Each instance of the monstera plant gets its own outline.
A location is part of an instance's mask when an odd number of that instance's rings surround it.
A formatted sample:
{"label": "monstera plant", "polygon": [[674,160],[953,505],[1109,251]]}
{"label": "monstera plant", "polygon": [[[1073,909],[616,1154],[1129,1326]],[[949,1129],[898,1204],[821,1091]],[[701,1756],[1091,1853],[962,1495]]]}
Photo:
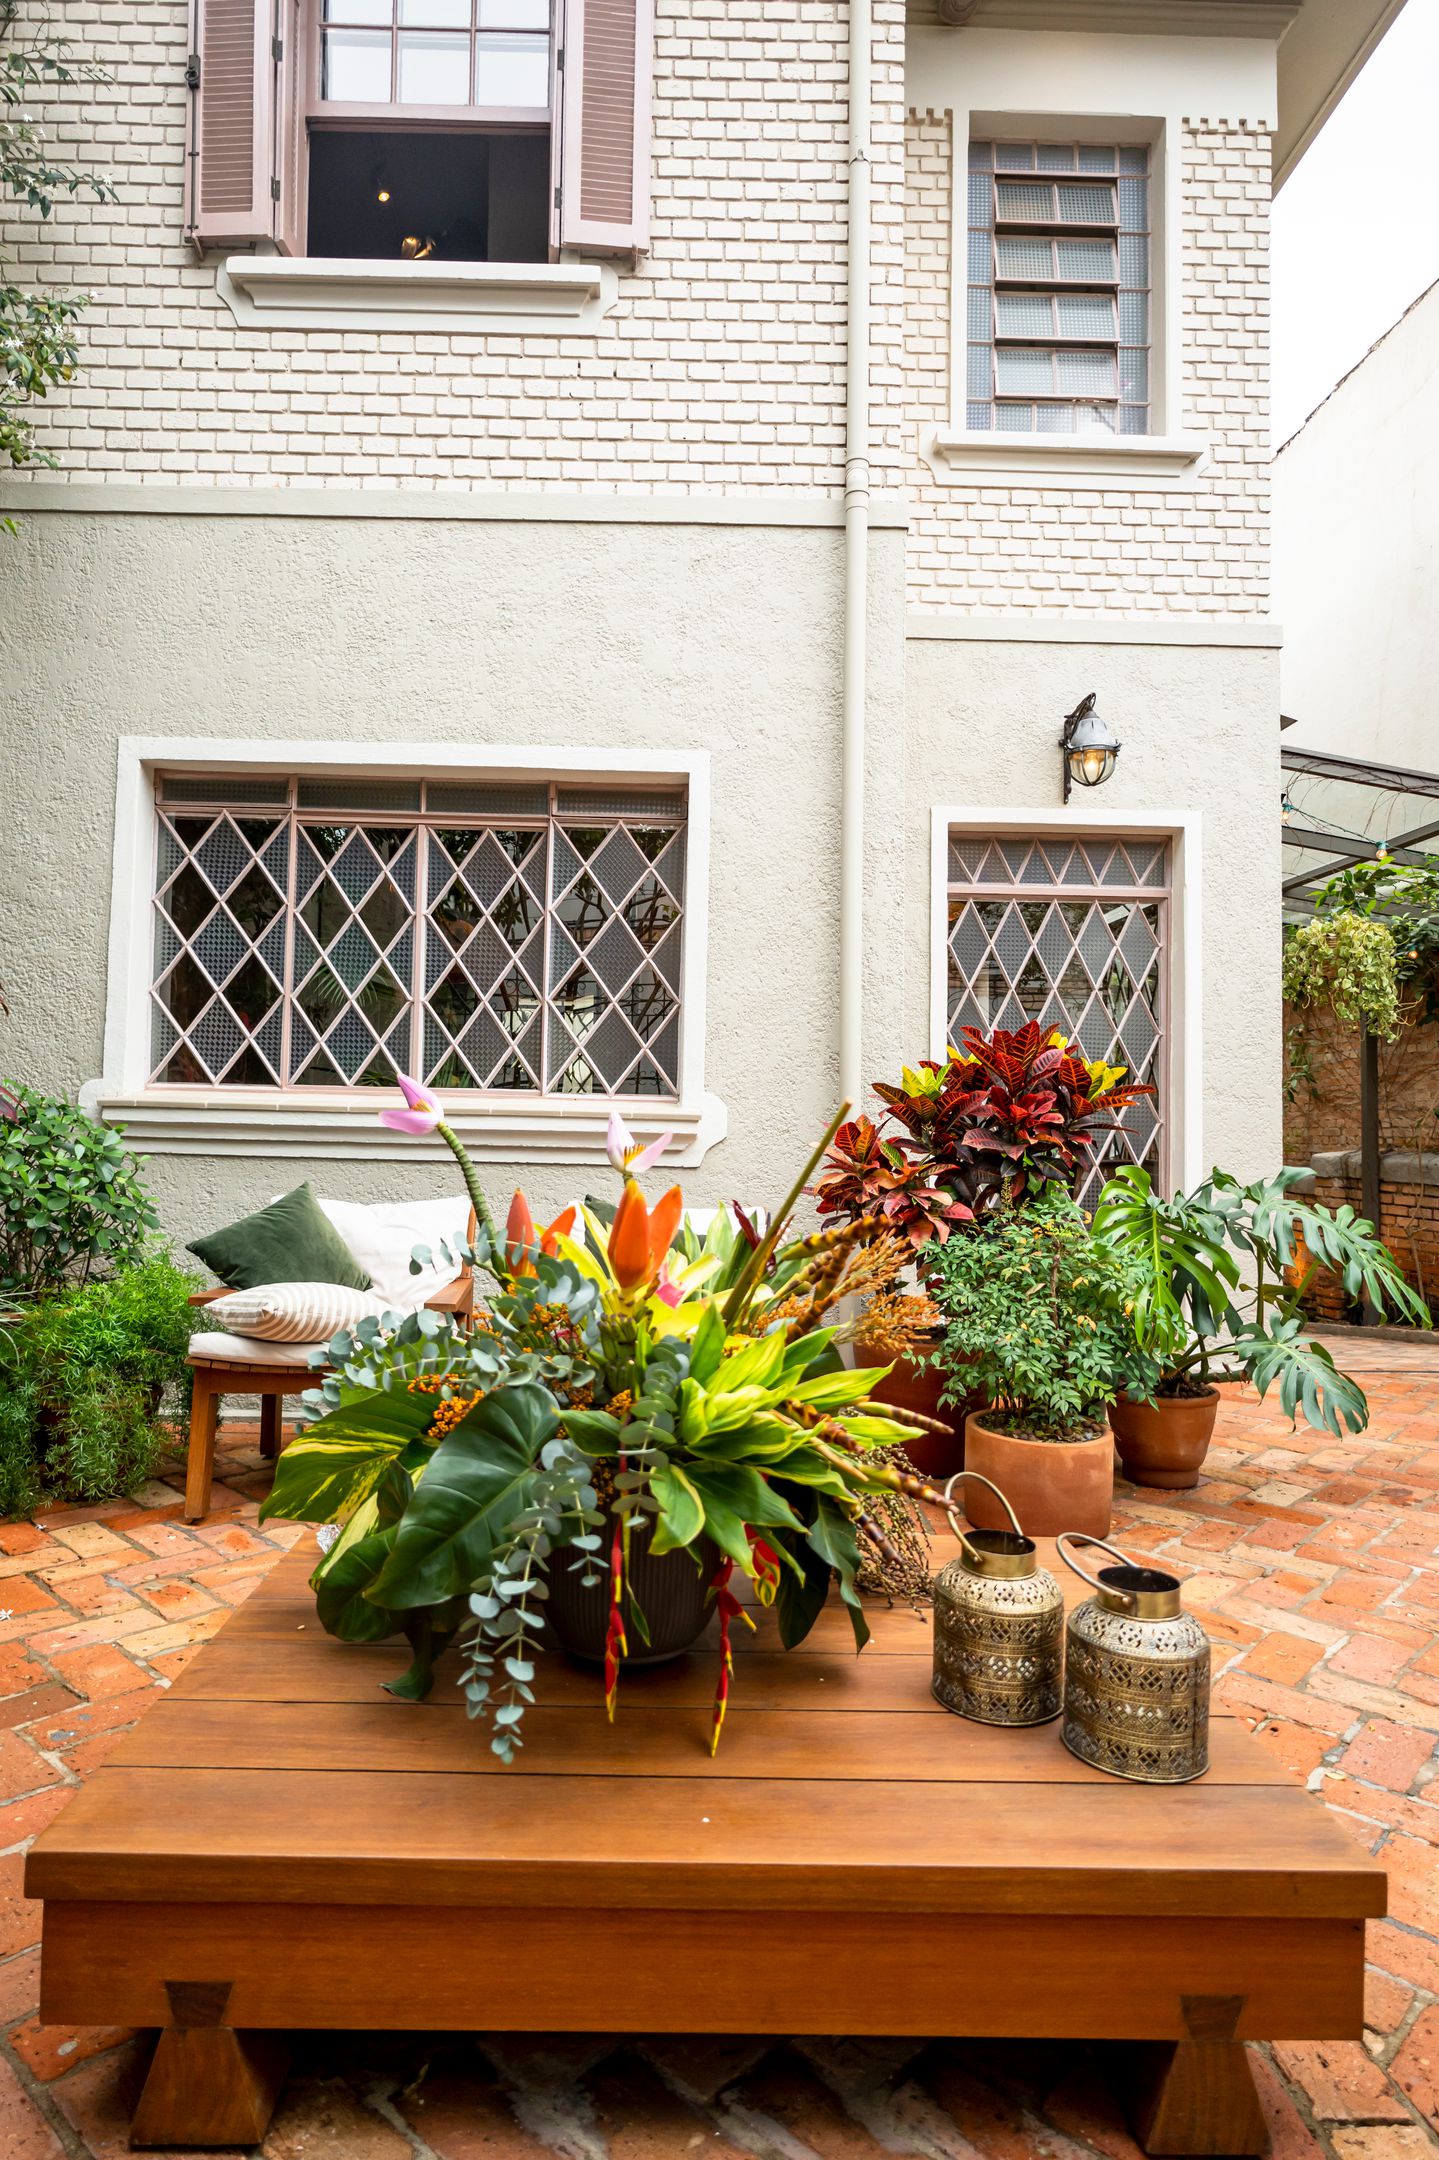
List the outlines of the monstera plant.
{"label": "monstera plant", "polygon": [[[928,1488],[875,1453],[901,1444],[918,1429],[870,1401],[885,1369],[845,1368],[824,1316],[855,1281],[897,1275],[907,1251],[867,1217],[786,1241],[783,1226],[834,1125],[764,1236],[686,1235],[679,1187],[650,1207],[638,1182],[667,1143],[637,1147],[616,1118],[609,1145],[623,1188],[611,1223],[572,1209],[541,1230],[517,1194],[504,1241],[481,1232],[468,1254],[495,1284],[468,1332],[426,1310],[398,1321],[368,1320],[330,1346],[333,1367],[313,1405],[321,1413],[284,1454],[263,1513],[320,1524],[326,1552],[313,1577],[321,1622],[351,1642],[407,1636],[413,1661],[392,1692],[417,1699],[430,1690],[435,1656],[458,1636],[468,1709],[490,1719],[495,1752],[512,1758],[537,1676],[548,1607],[558,1608],[569,1576],[604,1591],[602,1653],[611,1716],[622,1662],[652,1631],[638,1583],[658,1561],[688,1573],[720,1615],[720,1669],[711,1733],[717,1745],[730,1685],[736,1576],[748,1577],[758,1603],[773,1605],[784,1646],[803,1640],[836,1584],[861,1648],[868,1634],[855,1585],[863,1544],[886,1550],[883,1507]],[[441,1105],[411,1082],[405,1130],[441,1129]]]}

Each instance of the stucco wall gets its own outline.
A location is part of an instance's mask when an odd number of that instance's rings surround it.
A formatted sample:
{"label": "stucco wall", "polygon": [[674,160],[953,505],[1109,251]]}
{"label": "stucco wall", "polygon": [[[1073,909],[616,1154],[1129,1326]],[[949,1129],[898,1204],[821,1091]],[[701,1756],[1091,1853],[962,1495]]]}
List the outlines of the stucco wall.
{"label": "stucco wall", "polygon": [[1283,448],[1273,464],[1275,609],[1285,628],[1282,686],[1284,711],[1297,721],[1285,742],[1427,771],[1439,771],[1439,726],[1434,689],[1439,658],[1439,409],[1439,285],[1429,290]]}
{"label": "stucco wall", "polygon": [[[907,795],[904,847],[905,942],[908,952],[927,951],[930,931],[930,808],[937,805],[1054,810],[1061,803],[1056,720],[1090,689],[1123,745],[1113,778],[1091,797],[1077,790],[1067,813],[1074,830],[1102,829],[1107,818],[1124,813],[1198,812],[1201,822],[1202,1100],[1198,1133],[1193,1102],[1183,1108],[1191,1155],[1204,1171],[1214,1162],[1252,1176],[1275,1168],[1281,1159],[1278,856],[1271,810],[1279,783],[1275,655],[1263,650],[1019,642],[1003,644],[915,636],[908,642],[906,671]],[[929,1040],[928,982],[907,978],[905,1031],[911,1045]]]}
{"label": "stucco wall", "polygon": [[[0,738],[12,746],[0,816],[0,917],[13,1019],[0,1022],[0,1072],[67,1094],[101,1071],[117,737],[124,735],[314,738],[403,746],[406,737],[475,742],[709,750],[713,801],[705,1087],[727,1102],[730,1136],[684,1179],[694,1198],[778,1196],[834,1103],[836,1039],[840,535],[835,529],[82,514],[30,514],[8,560]],[[901,768],[885,749],[900,738],[902,537],[893,531],[874,540],[872,721],[877,746],[871,850],[879,882],[869,914],[874,1058],[893,1057],[903,968],[892,860]],[[188,1237],[306,1175],[341,1197],[449,1189],[444,1170],[368,1163],[281,1162],[156,1156],[152,1172],[169,1228]],[[606,1174],[552,1168],[526,1178],[545,1205]]]}

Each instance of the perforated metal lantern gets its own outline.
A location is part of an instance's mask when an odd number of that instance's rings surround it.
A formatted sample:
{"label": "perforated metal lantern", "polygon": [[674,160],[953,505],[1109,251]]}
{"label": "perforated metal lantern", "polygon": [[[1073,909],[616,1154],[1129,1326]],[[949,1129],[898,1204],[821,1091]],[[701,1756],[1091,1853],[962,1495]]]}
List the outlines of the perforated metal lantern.
{"label": "perforated metal lantern", "polygon": [[932,1693],[947,1709],[975,1721],[1004,1726],[1028,1726],[1052,1720],[1060,1712],[1063,1603],[1060,1585],[1052,1574],[1038,1565],[1035,1543],[1024,1535],[1009,1501],[989,1480],[973,1472],[958,1472],[945,1487],[946,1504],[960,1477],[981,1483],[997,1496],[1013,1527],[1007,1531],[962,1529],[952,1506],[947,1509],[961,1552],[933,1577],[934,1645]]}
{"label": "perforated metal lantern", "polygon": [[[1182,1611],[1179,1579],[1165,1572],[1142,1566],[1103,1540],[1068,1532],[1056,1541],[1061,1557],[1096,1592],[1071,1614],[1067,1627],[1062,1738],[1066,1748],[1090,1766],[1133,1781],[1161,1784],[1189,1782],[1207,1770],[1211,1646],[1198,1620]],[[1076,1543],[1099,1548],[1116,1563],[1091,1576],[1065,1548]]]}

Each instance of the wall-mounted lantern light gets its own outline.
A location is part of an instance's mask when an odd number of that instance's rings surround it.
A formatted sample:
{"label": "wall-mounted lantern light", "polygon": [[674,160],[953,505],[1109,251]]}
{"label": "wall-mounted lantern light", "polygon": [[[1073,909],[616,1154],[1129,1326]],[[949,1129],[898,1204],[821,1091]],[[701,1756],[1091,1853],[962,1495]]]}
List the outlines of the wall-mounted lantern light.
{"label": "wall-mounted lantern light", "polygon": [[1059,742],[1062,754],[1063,798],[1067,804],[1074,784],[1090,787],[1098,786],[1108,779],[1113,770],[1121,745],[1096,710],[1096,695],[1090,692],[1066,717]]}

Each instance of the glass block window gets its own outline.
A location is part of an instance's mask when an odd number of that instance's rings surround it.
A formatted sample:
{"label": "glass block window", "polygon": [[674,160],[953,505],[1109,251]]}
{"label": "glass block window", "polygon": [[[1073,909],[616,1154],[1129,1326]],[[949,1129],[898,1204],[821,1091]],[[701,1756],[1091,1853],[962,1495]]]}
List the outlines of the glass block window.
{"label": "glass block window", "polygon": [[1168,979],[1170,940],[1170,849],[1164,840],[1110,837],[1002,838],[956,830],[950,834],[948,873],[948,1024],[951,1041],[958,1042],[964,1027],[1017,1029],[1032,1019],[1077,1041],[1085,1056],[1123,1065],[1135,1081],[1156,1085],[1157,1095],[1131,1104],[1123,1113],[1119,1130],[1107,1136],[1079,1198],[1089,1206],[1108,1172],[1104,1166],[1124,1159],[1140,1163],[1167,1190]]}
{"label": "glass block window", "polygon": [[675,790],[313,777],[234,782],[178,774],[158,781],[152,1009],[152,1084],[212,1087],[345,1089],[393,1085],[400,1071],[450,1090],[674,1097],[678,1092],[686,833],[686,798]]}
{"label": "glass block window", "polygon": [[972,142],[969,149],[967,298],[966,425],[975,430],[1024,433],[1148,433],[1151,294],[1148,149],[1090,144]]}
{"label": "glass block window", "polygon": [[548,110],[550,95],[550,0],[320,0],[320,95],[323,103],[395,109],[520,110],[528,117]]}

